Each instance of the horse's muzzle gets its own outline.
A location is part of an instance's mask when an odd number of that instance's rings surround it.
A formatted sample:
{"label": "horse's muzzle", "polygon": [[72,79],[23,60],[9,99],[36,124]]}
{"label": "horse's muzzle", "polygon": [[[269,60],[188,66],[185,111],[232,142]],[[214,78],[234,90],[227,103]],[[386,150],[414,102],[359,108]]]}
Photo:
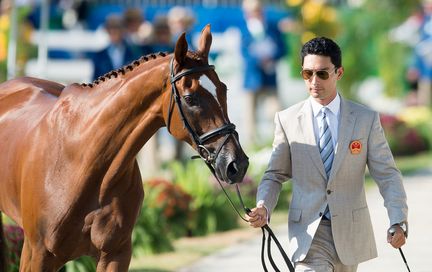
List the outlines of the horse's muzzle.
{"label": "horse's muzzle", "polygon": [[241,151],[240,154],[233,154],[228,152],[224,152],[217,158],[215,168],[218,178],[230,184],[238,183],[242,182],[247,170],[249,163],[248,157]]}

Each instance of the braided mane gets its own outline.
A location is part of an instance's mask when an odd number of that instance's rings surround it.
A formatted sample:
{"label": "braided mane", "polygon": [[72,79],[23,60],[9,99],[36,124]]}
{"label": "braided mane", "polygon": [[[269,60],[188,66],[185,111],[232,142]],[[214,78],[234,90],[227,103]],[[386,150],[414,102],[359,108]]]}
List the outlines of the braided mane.
{"label": "braided mane", "polygon": [[132,71],[133,69],[137,67],[141,64],[150,61],[148,60],[153,60],[159,57],[164,57],[168,55],[168,53],[166,52],[160,52],[156,54],[149,54],[138,59],[118,69],[113,70],[101,76],[100,76],[91,83],[82,83],[81,86],[86,87],[88,87],[87,86],[91,88],[97,85],[102,82],[103,82],[112,78],[112,77],[117,78],[120,74],[125,75],[128,71]]}

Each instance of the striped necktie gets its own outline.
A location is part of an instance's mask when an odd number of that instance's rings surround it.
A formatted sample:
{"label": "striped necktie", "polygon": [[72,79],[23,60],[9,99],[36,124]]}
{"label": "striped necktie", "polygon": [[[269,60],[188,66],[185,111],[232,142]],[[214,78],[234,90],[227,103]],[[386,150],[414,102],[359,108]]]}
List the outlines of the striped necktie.
{"label": "striped necktie", "polygon": [[321,110],[322,114],[322,118],[320,126],[319,145],[319,149],[327,177],[327,179],[329,178],[334,157],[334,151],[332,137],[326,118],[326,114],[329,108],[325,107],[324,106]]}

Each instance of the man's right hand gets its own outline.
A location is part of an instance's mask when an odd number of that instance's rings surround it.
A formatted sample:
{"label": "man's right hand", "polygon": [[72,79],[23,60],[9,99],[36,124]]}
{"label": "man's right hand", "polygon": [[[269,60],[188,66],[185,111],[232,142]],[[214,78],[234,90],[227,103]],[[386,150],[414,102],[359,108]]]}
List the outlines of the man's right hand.
{"label": "man's right hand", "polygon": [[262,227],[268,223],[267,211],[265,207],[263,206],[258,206],[254,208],[253,208],[250,213],[245,215],[245,217],[249,222],[250,226],[254,227],[255,228]]}

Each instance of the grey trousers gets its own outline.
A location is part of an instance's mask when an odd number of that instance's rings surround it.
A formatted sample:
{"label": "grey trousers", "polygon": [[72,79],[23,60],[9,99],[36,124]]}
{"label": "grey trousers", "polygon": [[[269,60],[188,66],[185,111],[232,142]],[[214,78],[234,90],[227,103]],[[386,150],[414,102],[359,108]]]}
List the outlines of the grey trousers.
{"label": "grey trousers", "polygon": [[331,222],[326,220],[322,220],[312,241],[311,247],[308,252],[305,259],[303,261],[295,263],[295,271],[298,272],[357,272],[357,265],[349,266],[342,264],[338,256],[334,245],[331,228]]}

